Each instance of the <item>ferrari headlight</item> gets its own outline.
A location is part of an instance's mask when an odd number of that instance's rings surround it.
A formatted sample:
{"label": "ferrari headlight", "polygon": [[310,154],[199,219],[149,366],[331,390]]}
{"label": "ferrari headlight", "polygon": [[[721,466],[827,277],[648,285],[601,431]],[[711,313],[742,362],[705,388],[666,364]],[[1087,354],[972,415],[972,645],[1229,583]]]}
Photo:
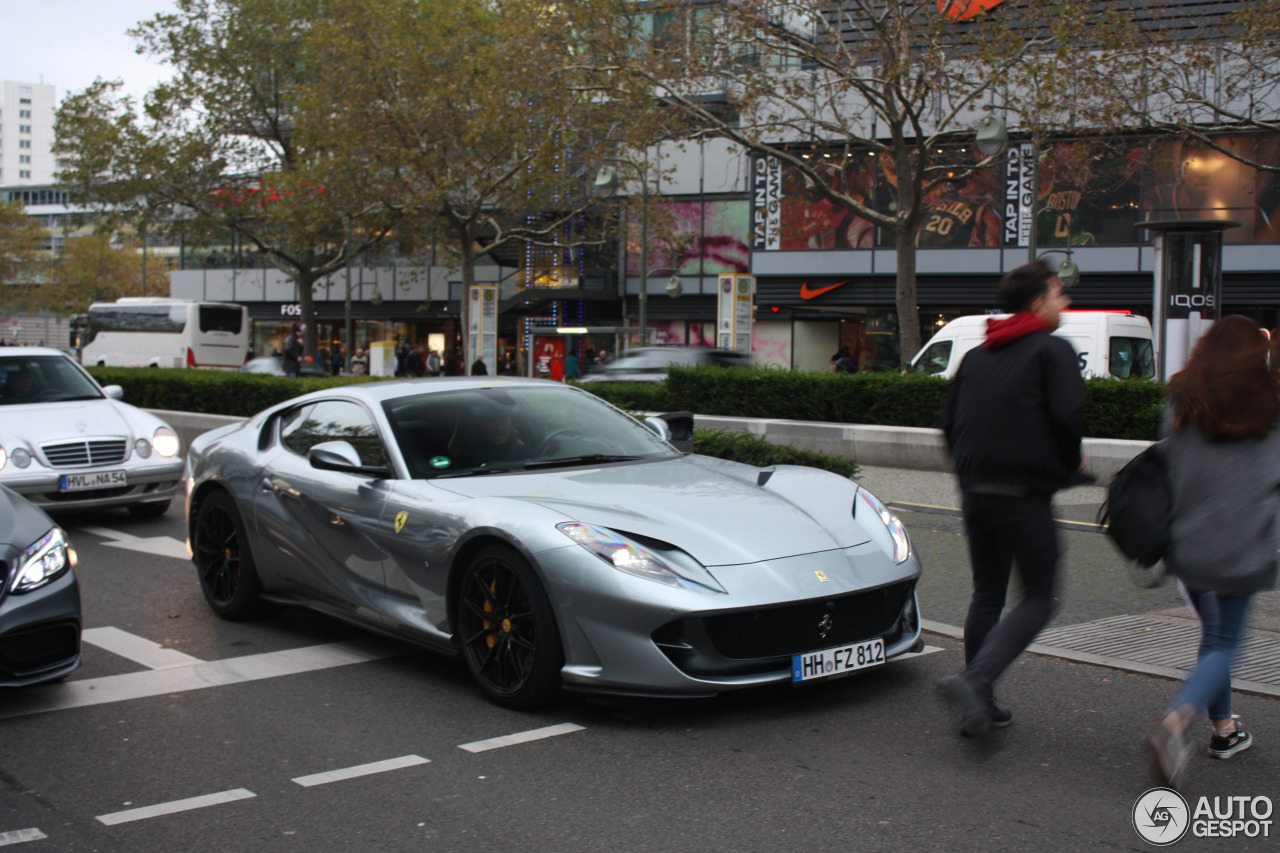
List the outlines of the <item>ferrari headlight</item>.
{"label": "ferrari headlight", "polygon": [[31,465],[32,457],[31,453],[26,448],[15,448],[10,456],[12,462],[17,468],[24,469]]}
{"label": "ferrari headlight", "polygon": [[[910,557],[910,540],[902,523],[894,514],[887,509],[883,503],[872,494],[864,489],[859,489],[859,494],[866,502],[889,531],[893,544],[892,558],[895,564],[902,563]],[[854,511],[856,517],[856,505]]]}
{"label": "ferrari headlight", "polygon": [[37,588],[51,581],[75,563],[75,553],[70,547],[65,535],[60,528],[55,527],[22,552],[17,561],[18,568],[12,588],[12,593],[24,593]]}
{"label": "ferrari headlight", "polygon": [[604,527],[576,522],[561,523],[558,528],[570,538],[615,568],[628,574],[674,587],[710,594],[727,594],[707,571],[682,566],[678,568],[653,550]]}
{"label": "ferrari headlight", "polygon": [[161,456],[167,458],[173,457],[178,453],[180,444],[177,436],[170,428],[162,426],[156,430],[153,436],[152,443],[157,453]]}

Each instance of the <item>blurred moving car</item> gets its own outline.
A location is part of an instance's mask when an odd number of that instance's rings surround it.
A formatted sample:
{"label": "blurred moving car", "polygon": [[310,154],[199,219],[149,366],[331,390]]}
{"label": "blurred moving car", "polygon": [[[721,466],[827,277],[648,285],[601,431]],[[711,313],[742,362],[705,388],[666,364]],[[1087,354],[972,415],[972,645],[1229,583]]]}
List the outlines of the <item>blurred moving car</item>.
{"label": "blurred moving car", "polygon": [[60,679],[80,666],[81,610],[77,578],[74,569],[76,559],[65,534],[41,509],[11,490],[0,485],[0,687],[24,686]]}
{"label": "blurred moving car", "polygon": [[159,516],[166,511],[181,482],[184,465],[176,432],[160,418],[122,402],[123,390],[117,384],[103,388],[76,362],[55,348],[5,347],[0,348],[0,482],[47,511],[126,507],[136,516]]}
{"label": "blurred moving car", "polygon": [[762,468],[679,452],[669,444],[667,422],[653,417],[643,424],[582,389],[544,380],[498,376],[358,384],[306,394],[194,439],[189,455],[188,538],[199,581],[210,608],[224,619],[244,619],[262,613],[264,602],[308,607],[461,659],[488,698],[513,708],[548,702],[560,690],[633,696],[703,696],[769,683],[819,680],[886,663],[920,643],[915,587],[922,566],[900,521],[858,483],[825,471],[797,466]]}
{"label": "blurred moving car", "polygon": [[647,347],[631,349],[582,378],[582,382],[617,381],[633,381],[660,382],[665,380],[668,368],[674,366],[693,366],[703,364],[713,364],[719,366],[750,366],[750,360],[748,356],[730,350],[682,346],[678,347]]}
{"label": "blurred moving car", "polygon": [[[242,371],[252,373],[267,374],[284,377],[283,360],[282,356],[266,356],[252,359],[245,364]],[[304,361],[300,363],[299,377],[325,377],[330,375],[327,371],[312,361]]]}

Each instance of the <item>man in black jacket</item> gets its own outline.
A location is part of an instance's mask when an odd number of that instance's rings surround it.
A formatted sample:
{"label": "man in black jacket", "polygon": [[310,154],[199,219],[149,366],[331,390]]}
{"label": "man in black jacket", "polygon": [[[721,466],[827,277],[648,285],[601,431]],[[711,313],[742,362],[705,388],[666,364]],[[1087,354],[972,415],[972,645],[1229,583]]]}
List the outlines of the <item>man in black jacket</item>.
{"label": "man in black jacket", "polygon": [[[972,567],[973,591],[965,626],[966,671],[943,680],[942,686],[962,711],[961,733],[975,737],[1011,723],[1012,714],[994,704],[993,684],[1047,623],[1052,613],[1056,571],[1060,553],[1052,515],[1051,496],[1062,487],[1081,482],[1081,437],[1084,387],[1073,347],[1065,340],[1051,335],[1069,301],[1057,276],[1040,260],[1007,273],[999,287],[1002,308],[1013,316],[989,320],[985,343],[967,354],[952,383],[944,410],[943,427],[960,485]],[[1001,621],[1011,569],[1016,562],[1024,589],[1023,600]]]}

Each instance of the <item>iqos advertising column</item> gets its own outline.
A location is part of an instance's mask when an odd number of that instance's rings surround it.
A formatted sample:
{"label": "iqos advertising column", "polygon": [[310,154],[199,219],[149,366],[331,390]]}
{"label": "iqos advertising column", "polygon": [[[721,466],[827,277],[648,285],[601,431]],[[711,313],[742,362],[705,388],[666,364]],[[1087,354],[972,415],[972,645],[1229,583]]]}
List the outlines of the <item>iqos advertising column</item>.
{"label": "iqos advertising column", "polygon": [[751,275],[737,274],[719,275],[717,325],[717,346],[722,349],[729,349],[749,356],[751,352],[753,315],[754,311],[755,277]]}
{"label": "iqos advertising column", "polygon": [[1155,282],[1153,306],[1153,326],[1159,380],[1165,381],[1184,368],[1194,344],[1221,315],[1222,249],[1224,230],[1239,224],[1235,222],[1190,220],[1181,222],[1159,221],[1138,223],[1155,234]]}
{"label": "iqos advertising column", "polygon": [[[468,351],[474,356],[483,360],[489,374],[496,374],[497,358],[498,304],[498,286],[486,285],[471,285],[470,298]],[[467,365],[469,375],[471,372],[471,365]]]}

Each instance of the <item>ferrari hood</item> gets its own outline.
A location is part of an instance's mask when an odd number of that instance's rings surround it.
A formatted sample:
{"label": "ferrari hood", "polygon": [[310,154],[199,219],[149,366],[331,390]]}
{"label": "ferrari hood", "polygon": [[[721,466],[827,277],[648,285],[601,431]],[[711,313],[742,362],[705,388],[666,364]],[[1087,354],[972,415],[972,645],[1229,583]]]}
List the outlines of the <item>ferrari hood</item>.
{"label": "ferrari hood", "polygon": [[[825,473],[797,468],[757,486],[758,470],[743,466],[719,468],[687,457],[663,461],[526,474],[480,476],[432,481],[435,486],[473,498],[504,498],[524,500],[563,513],[566,518],[656,539],[681,548],[705,566],[748,563],[859,545],[871,539],[853,520],[851,509],[856,485]],[[809,480],[808,488],[796,488],[798,480]],[[733,476],[733,468],[749,476]]]}

